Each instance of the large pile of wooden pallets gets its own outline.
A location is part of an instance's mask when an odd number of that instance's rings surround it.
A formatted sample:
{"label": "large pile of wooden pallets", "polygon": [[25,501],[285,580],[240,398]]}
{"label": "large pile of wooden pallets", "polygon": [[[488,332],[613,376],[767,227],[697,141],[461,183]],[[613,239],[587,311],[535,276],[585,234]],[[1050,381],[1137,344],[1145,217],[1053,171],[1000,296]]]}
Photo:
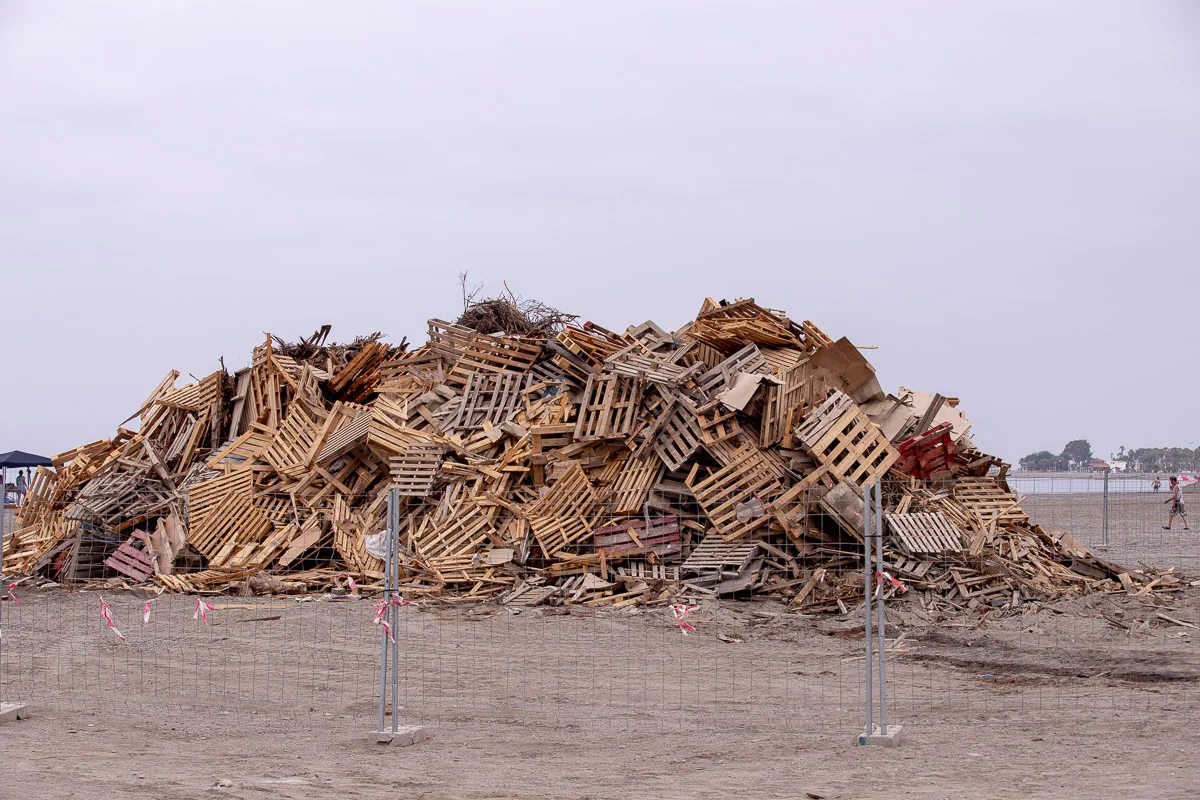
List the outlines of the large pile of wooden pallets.
{"label": "large pile of wooden pallets", "polygon": [[401,497],[399,542],[406,594],[446,599],[618,606],[737,594],[777,597],[802,610],[843,611],[861,599],[862,488],[883,481],[887,572],[928,610],[1007,605],[1097,590],[1125,591],[1139,580],[1085,552],[1074,539],[1033,525],[1006,484],[1007,465],[976,450],[956,400],[917,392],[884,393],[859,348],[752,300],[707,301],[693,320],[672,333],[650,321],[617,333],[590,322],[517,336],[430,319],[428,341],[416,350],[386,344],[378,334],[344,345],[327,344],[328,328],[292,345],[270,336],[253,350],[251,366],[230,375],[223,369],[179,388],[171,371],[114,437],[76,447],[35,473],[15,531],[5,539],[6,569],[67,583],[156,584],[170,591],[329,591],[354,576],[367,591],[380,584],[388,489]]}

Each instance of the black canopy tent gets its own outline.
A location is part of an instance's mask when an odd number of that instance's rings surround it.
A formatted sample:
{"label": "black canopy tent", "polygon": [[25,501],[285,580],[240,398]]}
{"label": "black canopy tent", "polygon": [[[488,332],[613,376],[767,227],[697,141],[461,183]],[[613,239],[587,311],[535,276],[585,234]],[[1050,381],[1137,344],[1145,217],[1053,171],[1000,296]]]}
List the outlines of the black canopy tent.
{"label": "black canopy tent", "polygon": [[6,498],[8,485],[7,476],[7,469],[31,468],[41,466],[52,466],[50,458],[18,450],[14,450],[0,455],[0,486],[3,490],[0,495]]}
{"label": "black canopy tent", "polygon": [[5,468],[19,468],[43,466],[52,466],[50,458],[18,450],[14,450],[6,453],[0,454],[0,467]]}

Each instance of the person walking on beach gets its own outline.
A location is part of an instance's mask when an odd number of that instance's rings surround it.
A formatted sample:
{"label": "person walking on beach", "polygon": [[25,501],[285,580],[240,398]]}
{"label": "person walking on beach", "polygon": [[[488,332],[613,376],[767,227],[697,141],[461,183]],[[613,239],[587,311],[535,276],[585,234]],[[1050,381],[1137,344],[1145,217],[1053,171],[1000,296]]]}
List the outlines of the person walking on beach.
{"label": "person walking on beach", "polygon": [[1163,502],[1171,504],[1169,515],[1168,524],[1162,528],[1165,530],[1170,530],[1174,519],[1177,515],[1181,518],[1184,526],[1184,530],[1190,530],[1187,520],[1187,515],[1182,496],[1182,488],[1176,476],[1171,476],[1169,479],[1171,490],[1171,497]]}
{"label": "person walking on beach", "polygon": [[27,488],[27,483],[26,472],[23,468],[18,474],[15,487],[18,505],[23,505],[24,498]]}
{"label": "person walking on beach", "polygon": [[1154,494],[1160,492],[1161,483],[1159,477],[1156,477],[1153,482],[1152,486]]}

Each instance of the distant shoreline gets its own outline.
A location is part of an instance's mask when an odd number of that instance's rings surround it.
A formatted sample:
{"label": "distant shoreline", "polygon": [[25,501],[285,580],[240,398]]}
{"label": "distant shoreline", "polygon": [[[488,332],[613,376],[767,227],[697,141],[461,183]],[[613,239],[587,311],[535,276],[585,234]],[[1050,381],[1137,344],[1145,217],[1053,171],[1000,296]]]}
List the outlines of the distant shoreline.
{"label": "distant shoreline", "polygon": [[[1160,492],[1170,493],[1169,479],[1171,473],[1110,473],[1106,481],[1104,472],[1015,472],[1007,473],[1006,479],[1012,491],[1024,495],[1060,495],[1064,494],[1099,495],[1106,491],[1117,494],[1153,493],[1153,480],[1160,477]],[[1200,482],[1190,481],[1182,487],[1190,495],[1195,495]]]}
{"label": "distant shoreline", "polygon": [[[1051,478],[1081,480],[1104,480],[1104,471],[1086,472],[1052,471],[1053,472],[1011,470],[1006,476],[1011,479],[1031,478]],[[1174,474],[1196,474],[1194,473],[1174,473],[1173,472],[1109,472],[1109,480],[1148,480],[1152,481],[1157,477],[1165,484],[1170,476]]]}

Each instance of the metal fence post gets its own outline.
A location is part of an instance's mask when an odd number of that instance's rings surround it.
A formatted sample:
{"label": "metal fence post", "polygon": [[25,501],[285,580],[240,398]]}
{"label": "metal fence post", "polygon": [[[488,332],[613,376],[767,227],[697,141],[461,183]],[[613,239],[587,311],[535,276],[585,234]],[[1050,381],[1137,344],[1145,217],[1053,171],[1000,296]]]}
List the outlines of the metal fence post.
{"label": "metal fence post", "polygon": [[[405,746],[414,744],[428,737],[428,728],[418,725],[399,726],[399,636],[400,608],[404,601],[400,594],[400,545],[399,541],[400,523],[400,490],[393,487],[388,490],[387,521],[387,541],[385,565],[384,600],[385,605],[382,612],[390,627],[391,636],[384,630],[381,652],[380,697],[379,726],[375,741],[380,744]],[[390,731],[385,729],[385,708],[388,689],[389,639],[391,646],[391,708],[392,718]],[[408,519],[411,532],[415,516],[410,512]]]}
{"label": "metal fence post", "polygon": [[1103,512],[1102,535],[1102,543],[1105,547],[1109,546],[1109,484],[1110,468],[1105,468],[1103,482]]}
{"label": "metal fence post", "polygon": [[[389,490],[387,509],[387,524],[388,532],[385,556],[385,567],[384,574],[385,578],[382,617],[391,624],[392,569],[395,556],[394,542],[395,493]],[[378,730],[381,734],[385,732],[387,691],[388,691],[389,641],[389,630],[385,627],[381,632],[380,678],[379,689]],[[393,708],[393,720],[395,717],[395,708]]]}
{"label": "metal fence post", "polygon": [[877,480],[874,485],[874,495],[875,505],[872,516],[875,525],[876,543],[876,572],[879,573],[877,598],[878,620],[879,695],[880,715],[880,731],[883,736],[888,735],[887,716],[887,693],[885,659],[886,652],[885,629],[885,610],[882,573],[884,569],[882,542],[883,532],[881,482]]}
{"label": "metal fence post", "polygon": [[[0,723],[8,722],[17,719],[23,719],[26,715],[26,705],[15,701],[4,702],[2,697],[3,677],[3,665],[5,642],[3,635],[3,598],[0,596]],[[5,506],[5,480],[0,476],[0,577],[3,577],[3,540],[5,532],[5,515],[7,510]],[[0,582],[0,594],[7,594],[6,587]]]}
{"label": "metal fence post", "polygon": [[[6,507],[5,503],[6,491],[6,485],[4,477],[0,477],[0,579],[3,579],[3,559]],[[0,708],[3,708],[3,657],[4,641],[2,633],[3,629],[3,601],[0,597]],[[0,583],[0,594],[5,590]]]}
{"label": "metal fence post", "polygon": [[871,566],[872,554],[871,539],[872,527],[871,516],[872,504],[870,483],[864,487],[863,500],[864,585],[865,636],[866,646],[865,705],[866,713],[865,736],[870,736],[873,732],[874,717],[873,700],[873,683],[874,661],[872,627],[872,617],[873,611],[871,599],[872,571]]}
{"label": "metal fence post", "polygon": [[[389,492],[389,549],[392,553],[391,567],[387,581],[393,595],[399,594],[399,498],[397,489],[393,488]],[[389,606],[392,618],[392,647],[391,672],[392,734],[398,733],[398,692],[399,670],[399,635],[400,606],[392,602]]]}
{"label": "metal fence post", "polygon": [[[885,566],[883,554],[883,525],[882,480],[863,486],[864,597],[866,653],[865,687],[866,691],[866,723],[864,731],[858,738],[858,745],[870,745],[896,746],[902,726],[894,725],[889,729],[887,714],[886,655],[886,627],[884,586]],[[880,726],[874,726],[874,676],[877,655]],[[874,565],[872,565],[872,545],[874,549]],[[876,635],[878,653],[874,652]]]}

